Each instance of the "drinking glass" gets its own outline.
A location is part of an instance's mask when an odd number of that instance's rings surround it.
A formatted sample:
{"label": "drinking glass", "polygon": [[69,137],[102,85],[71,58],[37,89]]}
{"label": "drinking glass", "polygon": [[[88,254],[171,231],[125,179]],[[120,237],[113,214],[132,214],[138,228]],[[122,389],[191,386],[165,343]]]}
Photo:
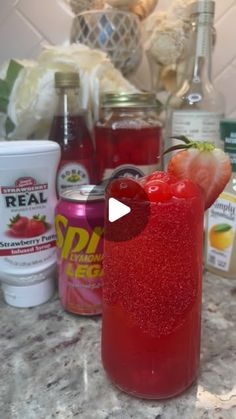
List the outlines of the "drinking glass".
{"label": "drinking glass", "polygon": [[[112,223],[106,222],[106,237],[104,249],[104,263],[105,275],[103,291],[102,358],[105,369],[112,382],[122,390],[138,397],[153,399],[163,399],[177,395],[191,385],[197,376],[199,365],[201,321],[202,263],[203,222],[204,206],[201,193],[194,196],[184,198],[172,197],[168,202],[150,202],[148,222],[142,231],[126,240],[119,240],[108,233],[112,230],[125,233],[132,230],[133,223],[140,224],[136,216],[127,215]],[[136,206],[140,206],[139,217],[145,209],[142,202],[136,202]],[[121,200],[125,204],[130,206],[129,198]],[[108,193],[107,200],[111,197]]]}

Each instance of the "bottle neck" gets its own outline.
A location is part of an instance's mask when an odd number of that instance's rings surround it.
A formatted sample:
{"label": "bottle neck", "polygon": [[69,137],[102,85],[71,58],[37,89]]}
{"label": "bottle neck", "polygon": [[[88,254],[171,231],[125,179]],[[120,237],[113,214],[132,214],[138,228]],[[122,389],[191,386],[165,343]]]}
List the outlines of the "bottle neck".
{"label": "bottle neck", "polygon": [[190,57],[187,72],[188,78],[191,82],[196,84],[204,82],[207,83],[207,82],[211,83],[212,63],[212,54],[213,32],[213,20],[214,16],[212,14],[202,13],[197,15],[193,22],[193,31],[190,43]]}
{"label": "bottle neck", "polygon": [[78,114],[80,106],[79,105],[79,89],[74,87],[70,88],[66,87],[68,88],[58,88],[56,89],[58,97],[58,104],[56,114],[59,116],[73,116]]}

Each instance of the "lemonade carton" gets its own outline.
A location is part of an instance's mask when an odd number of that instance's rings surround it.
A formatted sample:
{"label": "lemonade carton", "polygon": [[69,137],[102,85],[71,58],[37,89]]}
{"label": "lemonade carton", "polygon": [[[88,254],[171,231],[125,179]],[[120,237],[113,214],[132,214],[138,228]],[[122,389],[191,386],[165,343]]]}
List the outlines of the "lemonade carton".
{"label": "lemonade carton", "polygon": [[223,192],[209,209],[207,215],[207,222],[205,248],[205,263],[207,270],[227,278],[232,278],[236,279],[236,204],[236,120],[223,120],[221,123],[221,137],[224,141],[224,150],[229,155],[232,166],[232,173],[231,178]]}

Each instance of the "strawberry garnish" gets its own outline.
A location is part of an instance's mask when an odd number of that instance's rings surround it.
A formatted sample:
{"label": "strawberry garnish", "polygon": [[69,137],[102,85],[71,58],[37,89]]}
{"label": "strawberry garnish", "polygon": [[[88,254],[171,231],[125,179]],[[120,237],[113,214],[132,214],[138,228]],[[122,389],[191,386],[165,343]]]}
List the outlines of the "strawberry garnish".
{"label": "strawberry garnish", "polygon": [[214,202],[223,190],[230,179],[232,171],[230,160],[223,150],[216,148],[213,144],[206,142],[196,142],[189,139],[187,137],[181,136],[181,137],[176,138],[184,143],[172,147],[165,151],[165,154],[172,151],[177,151],[170,160],[167,169],[170,174],[175,176],[179,179],[189,179],[200,187],[203,192],[205,200],[205,209],[209,208]]}

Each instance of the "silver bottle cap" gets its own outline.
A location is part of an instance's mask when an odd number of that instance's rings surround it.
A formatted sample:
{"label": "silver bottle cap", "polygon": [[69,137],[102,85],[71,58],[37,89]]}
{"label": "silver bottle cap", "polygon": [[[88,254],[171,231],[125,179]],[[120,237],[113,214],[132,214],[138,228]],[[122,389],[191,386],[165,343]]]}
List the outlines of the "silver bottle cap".
{"label": "silver bottle cap", "polygon": [[192,15],[203,13],[209,14],[213,14],[214,16],[215,10],[215,2],[210,0],[211,1],[200,1],[193,3],[189,6],[189,14]]}

